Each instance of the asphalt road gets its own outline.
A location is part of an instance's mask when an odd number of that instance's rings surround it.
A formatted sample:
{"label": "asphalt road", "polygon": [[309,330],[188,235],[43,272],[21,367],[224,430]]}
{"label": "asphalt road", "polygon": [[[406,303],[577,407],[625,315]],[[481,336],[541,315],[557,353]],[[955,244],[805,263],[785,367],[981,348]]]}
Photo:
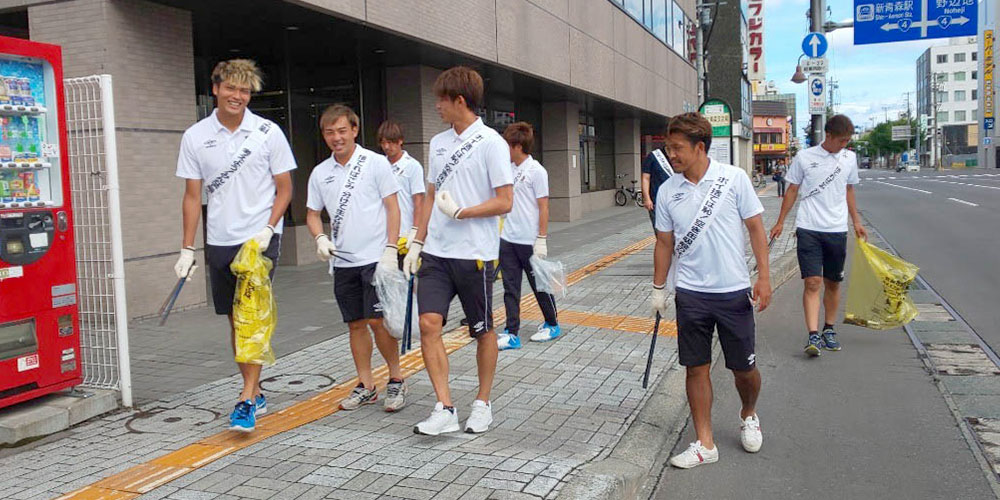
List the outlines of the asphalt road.
{"label": "asphalt road", "polygon": [[1000,169],[970,169],[940,172],[894,173],[883,170],[862,171],[862,184],[858,192],[858,204],[864,215],[896,249],[902,257],[921,267],[921,274],[938,293],[942,295],[995,351],[1000,351],[1000,309],[997,304],[1000,293],[1000,176]]}
{"label": "asphalt road", "polygon": [[[739,442],[739,398],[732,383],[732,376],[720,361],[713,369],[714,402],[713,419],[716,445],[720,451],[720,462],[685,470],[665,467],[653,499],[941,499],[983,499],[996,498],[940,394],[903,330],[873,332],[843,325],[839,326],[842,352],[823,352],[819,358],[806,358],[802,352],[801,285],[796,279],[778,289],[771,308],[758,317],[757,358],[764,382],[758,405],[764,439],[760,453],[744,453]],[[690,421],[673,453],[682,452],[695,437]]]}

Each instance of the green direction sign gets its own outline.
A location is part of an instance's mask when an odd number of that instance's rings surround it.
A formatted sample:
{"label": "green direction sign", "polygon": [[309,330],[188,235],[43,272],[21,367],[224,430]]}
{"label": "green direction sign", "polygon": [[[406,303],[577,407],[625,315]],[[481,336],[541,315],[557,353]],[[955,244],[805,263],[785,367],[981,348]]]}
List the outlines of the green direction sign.
{"label": "green direction sign", "polygon": [[724,101],[717,99],[709,99],[702,104],[698,111],[712,124],[712,137],[727,137],[731,136],[731,120],[730,115],[731,111],[728,105]]}

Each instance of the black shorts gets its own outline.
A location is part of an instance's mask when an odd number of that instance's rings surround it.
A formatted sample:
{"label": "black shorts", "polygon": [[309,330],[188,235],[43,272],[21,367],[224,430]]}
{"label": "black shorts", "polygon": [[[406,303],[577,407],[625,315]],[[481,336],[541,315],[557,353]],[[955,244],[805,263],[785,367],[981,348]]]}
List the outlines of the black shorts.
{"label": "black shorts", "polygon": [[797,244],[797,256],[802,278],[821,276],[830,281],[839,282],[843,281],[846,256],[847,238],[847,232],[822,232],[796,228]]}
{"label": "black shorts", "polygon": [[704,293],[677,289],[675,299],[678,334],[678,351],[680,364],[689,367],[707,364],[711,361],[713,331],[717,329],[725,360],[726,367],[731,370],[746,371],[755,367],[755,321],[749,289],[726,293]]}
{"label": "black shorts", "polygon": [[[221,315],[231,315],[233,311],[233,302],[236,289],[237,279],[230,269],[230,265],[243,245],[221,246],[205,244],[205,257],[207,264],[213,302],[216,314]],[[273,234],[268,247],[262,254],[271,259],[273,266],[268,276],[273,280],[274,274],[280,254],[280,248],[281,234]]]}
{"label": "black shorts", "polygon": [[353,267],[334,267],[334,286],[335,296],[344,322],[349,323],[360,320],[382,318],[382,308],[372,281],[377,264],[373,263],[368,265]]}
{"label": "black shorts", "polygon": [[493,329],[492,300],[492,282],[494,267],[493,261],[483,262],[481,268],[476,260],[442,258],[422,252],[420,268],[417,272],[417,299],[420,314],[433,313],[440,314],[446,323],[451,300],[457,295],[468,320],[470,337],[475,338]]}

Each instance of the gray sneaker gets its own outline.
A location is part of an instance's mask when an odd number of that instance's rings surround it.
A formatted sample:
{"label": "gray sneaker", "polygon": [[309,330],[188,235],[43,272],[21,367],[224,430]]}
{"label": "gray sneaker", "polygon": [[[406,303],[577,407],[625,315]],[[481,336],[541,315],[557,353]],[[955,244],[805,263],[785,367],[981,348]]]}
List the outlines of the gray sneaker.
{"label": "gray sneaker", "polygon": [[340,404],[340,408],[343,410],[353,410],[358,408],[363,405],[372,404],[376,402],[378,398],[377,392],[374,390],[366,389],[360,382],[359,385],[354,388],[349,396],[343,399]]}
{"label": "gray sneaker", "polygon": [[396,412],[405,406],[405,396],[408,391],[408,389],[404,381],[401,380],[397,382],[390,380],[387,385],[384,402],[384,410],[387,412]]}

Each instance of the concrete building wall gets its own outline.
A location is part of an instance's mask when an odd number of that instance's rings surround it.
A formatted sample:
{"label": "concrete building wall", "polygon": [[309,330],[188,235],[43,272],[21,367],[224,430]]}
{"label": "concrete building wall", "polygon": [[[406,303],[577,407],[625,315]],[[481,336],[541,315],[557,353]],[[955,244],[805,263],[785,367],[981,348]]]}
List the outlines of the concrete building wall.
{"label": "concrete building wall", "polygon": [[[130,317],[154,314],[174,279],[172,268],[180,245],[180,205],[183,183],[173,176],[182,132],[196,120],[191,16],[190,12],[140,0],[74,0],[29,6],[28,13],[30,35],[33,40],[62,45],[66,77],[100,74],[112,74],[115,101],[117,136],[128,306]],[[206,289],[202,286],[191,286],[178,299],[178,307],[206,302]],[[203,247],[199,233],[197,248]],[[198,262],[204,260],[199,251]]]}

